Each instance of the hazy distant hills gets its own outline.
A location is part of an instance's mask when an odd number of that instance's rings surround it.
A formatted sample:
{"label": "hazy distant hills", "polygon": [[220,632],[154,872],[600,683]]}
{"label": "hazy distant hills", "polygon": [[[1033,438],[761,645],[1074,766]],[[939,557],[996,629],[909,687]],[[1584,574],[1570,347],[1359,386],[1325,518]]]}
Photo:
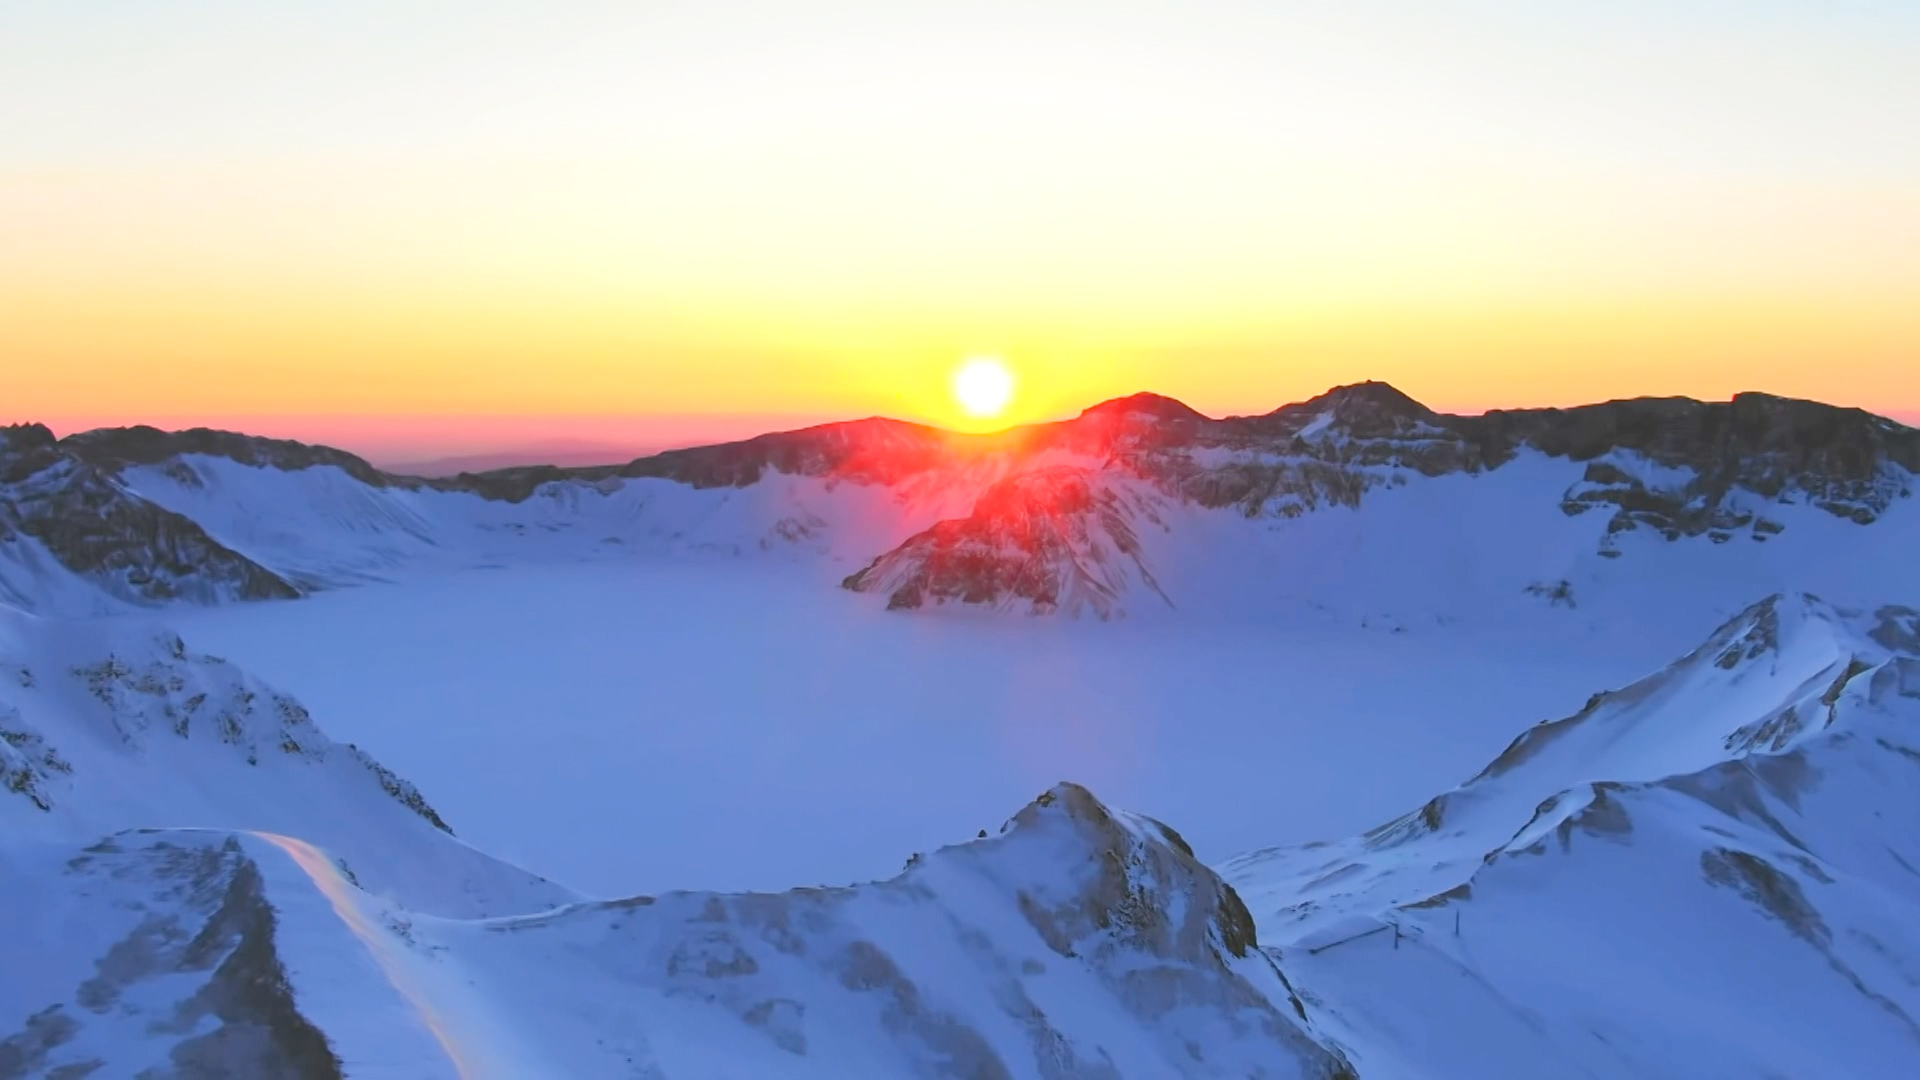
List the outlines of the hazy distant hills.
{"label": "hazy distant hills", "polygon": [[382,470],[391,474],[426,477],[442,477],[544,465],[567,467],[586,467],[652,455],[665,448],[661,446],[639,446],[581,440],[551,440],[464,454],[386,462],[379,465]]}

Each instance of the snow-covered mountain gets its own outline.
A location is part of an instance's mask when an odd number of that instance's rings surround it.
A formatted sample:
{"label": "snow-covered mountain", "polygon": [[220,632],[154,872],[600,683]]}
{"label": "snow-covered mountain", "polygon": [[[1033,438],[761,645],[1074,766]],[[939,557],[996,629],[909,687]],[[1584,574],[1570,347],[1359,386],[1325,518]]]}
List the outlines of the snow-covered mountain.
{"label": "snow-covered mountain", "polygon": [[1097,470],[1057,465],[1014,474],[982,491],[968,517],[936,523],[844,581],[853,591],[884,593],[890,609],[908,609],[950,601],[991,605],[1024,604],[1035,613],[1092,611],[1104,615],[1117,610],[1124,596],[1160,590],[1143,561],[1137,527],[1162,525],[1155,513],[1156,500],[1136,486],[1112,483]]}
{"label": "snow-covered mountain", "polygon": [[1909,500],[1920,461],[1920,432],[1860,411],[1748,393],[1722,403],[1660,398],[1469,416],[1435,413],[1383,383],[1359,383],[1259,416],[1210,419],[1171,399],[1145,394],[1096,405],[1075,419],[974,437],[883,419],[834,424],[586,469],[529,468],[437,479],[392,476],[337,450],[208,431],[100,430],[54,442],[42,428],[13,428],[0,461],[0,583],[16,605],[54,612],[106,603],[68,587],[76,577],[125,602],[273,597],[445,568],[553,560],[695,557],[782,558],[900,610],[944,603],[1101,616],[1179,609],[1264,611],[1302,604],[1406,625],[1542,607],[1633,610],[1683,576],[1706,613],[1720,615],[1766,592],[1810,589],[1849,603],[1916,594],[1920,573],[1892,556],[1920,541],[1920,514]]}
{"label": "snow-covered mountain", "polygon": [[298,594],[288,582],[210,537],[199,524],[133,493],[112,474],[63,449],[46,428],[32,425],[0,428],[0,602],[24,609],[91,610],[113,607],[115,601],[142,603],[288,598]]}
{"label": "snow-covered mountain", "polygon": [[354,746],[335,743],[319,730],[304,706],[224,660],[195,652],[177,635],[139,620],[50,620],[0,608],[0,850],[17,843],[87,844],[111,833],[148,827],[242,829],[303,837],[344,858],[367,887],[438,914],[499,914],[571,901],[573,893],[502,864],[458,841],[418,790]]}
{"label": "snow-covered mountain", "polygon": [[[1153,394],[1104,403],[1069,421],[974,437],[881,419],[831,425],[590,469],[533,468],[432,480],[390,475],[340,451],[217,432],[95,431],[58,440],[38,426],[0,430],[0,1079],[79,1076],[710,1077],[1908,1077],[1920,1061],[1920,611],[1920,512],[1913,508],[1920,433],[1866,413],[1754,394],[1720,404],[1661,398],[1464,417],[1435,413],[1385,385],[1367,382],[1259,416],[1213,419]],[[926,630],[877,611],[939,608],[1134,618],[1231,636],[1246,615],[1344,621],[1442,642],[1539,639],[1573,652],[1623,637],[1708,641],[1664,670],[1528,731],[1472,779],[1360,838],[1255,851],[1210,870],[1174,830],[1062,783],[990,835],[913,858],[895,879],[843,888],[589,899],[466,845],[414,787],[355,747],[330,741],[299,701],[154,622],[164,604],[276,599],[445,571],[553,562],[765,560],[876,627]],[[644,845],[672,820],[588,821],[558,843]],[[643,701],[619,723],[698,721],[698,703]],[[1075,712],[1076,748],[1098,755],[1118,729]],[[1005,633],[1040,651],[1051,638],[968,622],[975,651]],[[1251,723],[1338,724],[1339,715],[1278,708]],[[408,737],[459,736],[455,707]],[[1046,622],[1018,630],[1127,630]],[[1465,621],[1503,633],[1449,637]],[[618,692],[646,698],[643,670]]]}
{"label": "snow-covered mountain", "polygon": [[1062,783],[989,836],[910,858],[900,876],[875,884],[763,894],[680,893],[613,900],[584,900],[458,844],[416,790],[350,748],[331,744],[289,697],[135,619],[54,621],[8,616],[0,824],[1,1075],[519,1076],[1492,1077],[1906,1077],[1920,1058],[1920,784],[1920,612],[1895,606],[1854,613],[1801,594],[1755,603],[1671,667],[1528,731],[1468,782],[1361,838],[1251,853],[1209,870],[1174,830]]}
{"label": "snow-covered mountain", "polygon": [[1351,1077],[1350,1067],[1300,1026],[1301,1005],[1259,943],[1246,907],[1170,828],[1108,808],[1073,784],[1047,792],[990,837],[911,859],[899,878],[871,885],[767,895],[682,894],[587,902],[459,844],[416,790],[355,749],[330,743],[297,703],[171,636],[98,638],[121,621],[57,624],[11,615],[0,670],[0,897],[0,1076],[579,1077]]}
{"label": "snow-covered mountain", "polygon": [[1685,658],[1632,686],[1595,696],[1578,715],[1532,727],[1473,779],[1404,816],[1352,841],[1249,853],[1222,867],[1250,904],[1268,948],[1293,979],[1315,1027],[1351,1053],[1363,1076],[1908,1076],[1920,1065],[1920,705],[1920,612],[1899,606],[1848,614],[1808,595],[1774,597],[1746,609]]}

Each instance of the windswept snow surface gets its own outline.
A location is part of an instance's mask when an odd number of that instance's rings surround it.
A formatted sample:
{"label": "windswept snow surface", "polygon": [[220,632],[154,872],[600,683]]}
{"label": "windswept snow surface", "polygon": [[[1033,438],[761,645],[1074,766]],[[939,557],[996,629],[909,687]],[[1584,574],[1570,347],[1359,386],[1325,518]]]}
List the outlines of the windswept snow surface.
{"label": "windswept snow surface", "polygon": [[[436,482],[386,475],[341,452],[215,432],[0,430],[0,1050],[0,1077],[147,1076],[1032,1076],[1507,1077],[1907,1077],[1920,1074],[1920,657],[1920,433],[1861,412],[1749,393],[1724,404],[1657,398],[1459,418],[1367,382],[1261,416],[1214,420],[1153,394],[1097,405],[1075,420],[973,438],[883,419],[833,425],[589,470],[532,469]],[[1155,818],[1112,811],[1064,776]],[[982,828],[1045,788],[1004,830]]]}
{"label": "windswept snow surface", "polygon": [[1623,689],[1597,696],[1578,714],[1531,728],[1466,784],[1355,840],[1255,851],[1222,866],[1247,899],[1273,955],[1293,976],[1314,1024],[1350,1052],[1364,1076],[1904,1077],[1920,1069],[1920,650],[1920,611],[1894,606],[1849,613],[1803,593],[1770,599],[1743,611],[1682,660]]}
{"label": "windswept snow surface", "polygon": [[[1576,500],[1593,466],[1524,449],[1495,470],[1428,475],[1389,466],[1347,466],[1345,485],[1371,485],[1352,507],[1332,500],[1306,511],[1281,496],[1249,513],[1239,506],[1208,508],[1168,494],[1162,484],[1056,450],[1017,460],[995,455],[909,476],[892,485],[771,472],[748,486],[699,488],[656,477],[547,483],[520,503],[485,499],[470,493],[369,486],[330,464],[289,471],[203,455],[122,470],[119,481],[144,499],[195,521],[226,547],[307,589],[324,589],[470,568],[686,562],[783,567],[818,590],[847,581],[900,607],[939,603],[1087,616],[1163,617],[1170,607],[1207,619],[1264,620],[1302,608],[1393,627],[1505,621],[1546,602],[1547,590],[1594,620],[1629,621],[1676,609],[1706,623],[1762,594],[1796,588],[1855,604],[1920,594],[1920,565],[1900,556],[1920,538],[1920,501],[1896,497],[1869,526],[1802,502],[1748,501],[1774,531],[1669,539],[1649,527],[1616,532],[1614,520]],[[1660,469],[1618,452],[1602,465],[1659,479]]]}
{"label": "windswept snow surface", "polygon": [[173,632],[121,620],[49,621],[0,607],[0,847],[27,840],[87,844],[109,833],[150,826],[263,830],[300,836],[343,857],[365,886],[425,911],[475,916],[528,910],[571,901],[574,894],[475,850],[446,832],[445,823],[415,787],[358,748],[329,739],[301,702],[224,659],[197,652]]}
{"label": "windswept snow surface", "polygon": [[1188,1077],[1340,1080],[1352,1071],[1299,1025],[1300,1005],[1258,942],[1244,906],[1174,833],[1152,820],[1108,810],[1083,789],[1065,784],[1044,794],[992,836],[932,854],[889,881],[855,888],[752,895],[684,893],[582,904],[528,916],[479,920],[428,917],[362,890],[330,854],[289,836],[170,830],[118,836],[76,852],[47,846],[9,849],[0,874],[10,905],[0,947],[34,974],[0,980],[0,1016],[28,1018],[17,1032],[0,1025],[0,1068],[8,1076],[281,1076],[475,1079],[632,1076],[676,1080],[716,1077]]}
{"label": "windswept snow surface", "polygon": [[[125,620],[57,621],[0,609],[0,894],[8,902],[0,934],[0,1076],[526,1077],[1139,1076],[1339,1078],[1351,1072],[1306,1032],[1283,976],[1261,952],[1246,908],[1177,834],[1149,819],[1109,810],[1077,785],[1054,787],[992,836],[912,859],[905,873],[877,885],[771,894],[679,893],[590,902],[457,842],[417,790],[357,749],[331,741],[299,702],[226,660],[197,652],[171,632]],[[671,818],[580,829],[579,846],[647,848],[676,824]]]}
{"label": "windswept snow surface", "polygon": [[1206,858],[1290,838],[1304,840],[1357,831],[1478,766],[1507,743],[1516,725],[1573,710],[1596,686],[1625,681],[1672,656],[1668,625],[1616,636],[1583,629],[1578,614],[1536,603],[1516,627],[1426,628],[1397,632],[1311,611],[1296,621],[1236,624],[1184,617],[1121,622],[896,616],[776,567],[688,561],[461,573],[319,595],[297,603],[169,612],[190,638],[297,694],[329,730],[366,748],[423,788],[466,838],[491,853],[598,897],[675,888],[766,889],[867,880],[893,872],[908,854],[965,837],[1060,777],[1072,777],[1117,802],[1183,825]]}

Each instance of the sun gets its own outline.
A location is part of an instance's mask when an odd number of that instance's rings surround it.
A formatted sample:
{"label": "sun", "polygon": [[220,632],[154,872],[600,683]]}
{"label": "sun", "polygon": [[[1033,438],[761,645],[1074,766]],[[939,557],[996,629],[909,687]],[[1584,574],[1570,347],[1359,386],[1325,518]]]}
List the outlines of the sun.
{"label": "sun", "polygon": [[993,418],[1003,413],[1013,397],[1015,381],[1012,374],[1003,361],[988,356],[968,359],[954,373],[952,384],[955,400],[968,415],[977,418]]}

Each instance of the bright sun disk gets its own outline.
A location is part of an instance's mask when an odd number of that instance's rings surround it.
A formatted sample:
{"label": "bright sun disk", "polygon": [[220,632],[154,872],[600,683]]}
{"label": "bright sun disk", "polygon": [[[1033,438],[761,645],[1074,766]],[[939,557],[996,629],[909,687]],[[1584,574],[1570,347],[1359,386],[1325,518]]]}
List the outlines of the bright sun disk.
{"label": "bright sun disk", "polygon": [[966,361],[955,373],[953,379],[953,391],[955,399],[966,413],[976,418],[990,418],[1002,413],[1011,400],[1014,388],[1014,377],[1004,363],[996,358],[976,358]]}

